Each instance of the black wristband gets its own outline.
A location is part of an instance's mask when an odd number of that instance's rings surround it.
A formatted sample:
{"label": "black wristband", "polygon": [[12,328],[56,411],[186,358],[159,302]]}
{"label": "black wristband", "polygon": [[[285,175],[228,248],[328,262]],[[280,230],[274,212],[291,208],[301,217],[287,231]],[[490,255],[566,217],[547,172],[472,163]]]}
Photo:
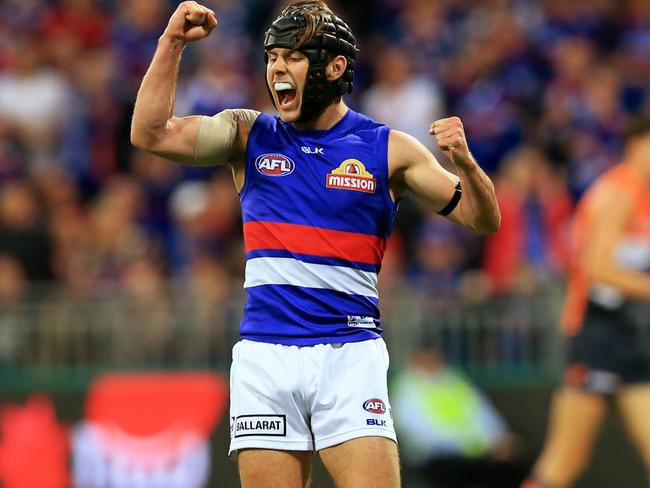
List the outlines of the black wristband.
{"label": "black wristband", "polygon": [[461,198],[462,194],[462,190],[460,180],[456,185],[454,194],[449,202],[443,209],[438,212],[439,215],[446,216],[455,209]]}

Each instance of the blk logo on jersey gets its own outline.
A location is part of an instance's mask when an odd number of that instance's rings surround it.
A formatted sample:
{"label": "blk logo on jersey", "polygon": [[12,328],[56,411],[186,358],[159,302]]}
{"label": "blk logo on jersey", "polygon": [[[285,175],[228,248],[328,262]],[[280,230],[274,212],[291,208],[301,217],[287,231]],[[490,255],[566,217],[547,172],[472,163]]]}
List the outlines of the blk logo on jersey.
{"label": "blk logo on jersey", "polygon": [[364,402],[363,406],[364,410],[365,410],[371,413],[378,414],[383,414],[387,411],[384,402],[380,399],[376,398],[372,398]]}
{"label": "blk logo on jersey", "polygon": [[328,188],[343,189],[348,190],[359,191],[367,193],[375,193],[376,189],[376,180],[373,175],[366,170],[365,166],[361,161],[354,159],[348,159],[343,162],[335,169],[327,175],[326,186]]}
{"label": "blk logo on jersey", "polygon": [[292,173],[295,168],[295,163],[288,157],[284,155],[276,153],[262,154],[255,160],[255,166],[260,173],[267,176],[277,177],[286,176]]}
{"label": "blk logo on jersey", "polygon": [[302,152],[306,153],[307,154],[317,154],[324,155],[324,149],[321,147],[314,147],[302,146],[301,148]]}

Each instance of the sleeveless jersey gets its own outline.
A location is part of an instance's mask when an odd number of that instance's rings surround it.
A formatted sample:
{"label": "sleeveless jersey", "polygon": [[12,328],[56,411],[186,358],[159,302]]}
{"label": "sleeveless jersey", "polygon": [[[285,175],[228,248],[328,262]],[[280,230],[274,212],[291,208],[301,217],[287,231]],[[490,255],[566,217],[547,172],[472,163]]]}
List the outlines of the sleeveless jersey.
{"label": "sleeveless jersey", "polygon": [[378,304],[377,277],[396,210],[389,193],[387,151],[389,128],[349,109],[345,116],[329,130],[298,130],[275,115],[260,114],[250,131],[246,152],[246,177],[240,196],[242,208],[246,266],[244,287],[248,295],[240,330],[242,338],[264,342],[294,345],[361,341],[381,336]]}
{"label": "sleeveless jersey", "polygon": [[579,204],[575,215],[571,241],[572,247],[566,300],[562,318],[562,325],[565,332],[573,336],[580,329],[588,301],[610,310],[617,310],[626,303],[625,296],[617,289],[608,285],[589,282],[582,260],[586,247],[591,237],[595,220],[599,218],[596,203],[601,192],[613,192],[632,195],[633,201],[631,215],[618,246],[614,251],[614,258],[619,266],[639,271],[650,271],[650,191],[634,167],[624,164],[620,164],[609,170],[598,179],[586,193]]}

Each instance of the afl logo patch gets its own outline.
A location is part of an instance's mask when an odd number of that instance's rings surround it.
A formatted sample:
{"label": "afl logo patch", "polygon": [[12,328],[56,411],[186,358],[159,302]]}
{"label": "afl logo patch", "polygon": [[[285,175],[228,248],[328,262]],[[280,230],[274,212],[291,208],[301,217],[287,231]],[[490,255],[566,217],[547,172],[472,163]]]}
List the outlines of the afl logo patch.
{"label": "afl logo patch", "polygon": [[387,411],[384,402],[380,399],[376,398],[372,398],[364,402],[363,405],[363,409],[371,413],[378,414],[383,414]]}
{"label": "afl logo patch", "polygon": [[277,177],[286,176],[292,173],[295,168],[295,163],[288,157],[282,154],[274,153],[262,154],[255,160],[255,165],[259,173],[268,176]]}

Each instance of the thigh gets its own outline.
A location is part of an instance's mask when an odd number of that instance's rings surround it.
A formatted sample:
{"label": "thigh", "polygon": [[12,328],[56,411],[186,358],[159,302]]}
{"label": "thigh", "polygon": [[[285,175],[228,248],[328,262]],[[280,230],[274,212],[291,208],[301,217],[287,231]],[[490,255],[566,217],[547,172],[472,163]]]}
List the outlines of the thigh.
{"label": "thigh", "polygon": [[549,443],[556,446],[562,451],[570,452],[574,449],[585,448],[593,443],[607,411],[607,401],[604,396],[569,388],[564,388],[556,393],[552,402],[549,423]]}
{"label": "thigh", "polygon": [[364,437],[354,439],[335,446],[322,449],[319,453],[324,464],[338,488],[400,488],[400,476],[397,445],[394,441],[384,437]]}
{"label": "thigh", "polygon": [[296,451],[281,451],[261,449],[242,449],[237,456],[237,460],[242,488],[303,488],[307,486],[310,476],[312,452]]}
{"label": "thigh", "polygon": [[546,441],[543,452],[535,468],[535,472],[538,477],[554,486],[570,486],[585,467],[590,457],[596,437],[607,411],[607,400],[604,396],[591,393],[578,389],[565,387],[556,393],[552,402]]}
{"label": "thigh", "polygon": [[617,397],[619,409],[630,435],[636,444],[647,467],[650,469],[650,383],[632,385],[622,389]]}
{"label": "thigh", "polygon": [[316,376],[312,384],[314,393],[310,396],[311,414],[311,425],[316,451],[357,438],[375,436],[396,440],[388,394],[387,383],[388,355],[384,341],[378,339],[360,342],[325,346],[314,369]]}

